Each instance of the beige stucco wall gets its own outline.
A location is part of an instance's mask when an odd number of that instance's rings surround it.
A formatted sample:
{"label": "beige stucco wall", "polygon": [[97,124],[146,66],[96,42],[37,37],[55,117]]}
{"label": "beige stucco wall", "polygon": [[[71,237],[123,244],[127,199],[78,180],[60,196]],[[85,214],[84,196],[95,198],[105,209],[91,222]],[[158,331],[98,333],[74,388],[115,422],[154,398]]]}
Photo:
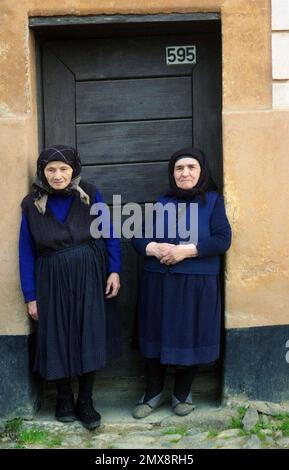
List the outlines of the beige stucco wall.
{"label": "beige stucco wall", "polygon": [[223,95],[225,195],[234,232],[233,246],[227,257],[226,282],[226,324],[228,328],[288,323],[286,307],[289,300],[289,291],[287,287],[289,242],[286,236],[289,226],[286,203],[285,182],[289,176],[289,167],[286,163],[289,134],[289,110],[281,112],[272,109],[271,40],[271,13],[269,0],[144,0],[140,1],[110,0],[65,1],[51,0],[24,0],[14,3],[9,0],[2,0],[0,6],[0,121],[1,143],[0,149],[2,166],[1,179],[2,194],[0,200],[1,213],[0,224],[1,241],[0,264],[0,334],[25,334],[29,328],[19,288],[17,252],[18,227],[20,215],[19,204],[28,187],[28,183],[37,154],[37,129],[34,46],[33,37],[28,28],[28,16],[105,14],[120,13],[143,14],[220,11],[222,16],[223,52]]}
{"label": "beige stucco wall", "polygon": [[289,111],[260,111],[224,113],[224,163],[226,178],[226,192],[229,211],[234,230],[233,246],[227,259],[227,286],[226,319],[227,325],[236,327],[266,325],[287,324],[289,319],[288,308],[289,257],[288,216],[289,186],[288,187]]}

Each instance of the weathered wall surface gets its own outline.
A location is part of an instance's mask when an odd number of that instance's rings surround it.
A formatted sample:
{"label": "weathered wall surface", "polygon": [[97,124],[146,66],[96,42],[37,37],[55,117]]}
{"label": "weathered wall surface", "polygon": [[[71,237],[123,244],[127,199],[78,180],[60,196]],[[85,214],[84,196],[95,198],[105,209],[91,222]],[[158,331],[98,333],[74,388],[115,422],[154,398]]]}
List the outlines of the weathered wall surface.
{"label": "weathered wall surface", "polygon": [[289,237],[288,239],[288,212],[289,190],[288,184],[289,112],[285,111],[224,113],[224,163],[226,179],[226,189],[228,206],[234,230],[234,239],[230,254],[227,258],[227,281],[226,324],[230,327],[241,327],[288,324]]}
{"label": "weathered wall surface", "polygon": [[[27,190],[37,152],[37,125],[34,46],[32,33],[28,30],[28,16],[107,14],[119,13],[144,14],[220,11],[222,19],[223,55],[223,125],[225,195],[234,232],[233,246],[227,257],[226,284],[226,328],[269,325],[289,323],[286,317],[286,306],[289,300],[288,277],[288,232],[289,226],[287,205],[288,191],[285,184],[289,176],[289,165],[286,164],[289,134],[289,105],[282,111],[278,111],[278,100],[274,101],[275,110],[272,106],[271,15],[271,2],[267,0],[210,0],[109,1],[85,1],[25,0],[16,4],[8,0],[2,0],[0,10],[0,107],[1,157],[2,167],[1,178],[3,191],[0,201],[1,208],[0,299],[0,334],[26,334],[29,328],[19,287],[17,252],[18,228],[20,216],[19,204]],[[284,85],[287,90],[289,75],[286,75]],[[273,16],[276,23],[277,9]]]}

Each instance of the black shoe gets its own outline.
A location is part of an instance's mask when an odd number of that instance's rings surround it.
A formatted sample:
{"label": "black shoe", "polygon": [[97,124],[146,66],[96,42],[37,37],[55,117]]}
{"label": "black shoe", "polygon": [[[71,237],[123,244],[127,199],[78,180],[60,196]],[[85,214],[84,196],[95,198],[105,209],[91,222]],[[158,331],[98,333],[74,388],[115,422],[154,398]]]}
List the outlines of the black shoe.
{"label": "black shoe", "polygon": [[84,427],[90,430],[94,429],[100,426],[101,419],[101,415],[94,409],[92,399],[90,398],[91,399],[83,400],[77,400],[75,409],[76,411],[76,417],[80,420]]}
{"label": "black shoe", "polygon": [[56,419],[62,422],[72,422],[76,420],[75,408],[74,399],[73,395],[65,395],[61,396],[57,396],[57,399],[55,411],[55,415]]}

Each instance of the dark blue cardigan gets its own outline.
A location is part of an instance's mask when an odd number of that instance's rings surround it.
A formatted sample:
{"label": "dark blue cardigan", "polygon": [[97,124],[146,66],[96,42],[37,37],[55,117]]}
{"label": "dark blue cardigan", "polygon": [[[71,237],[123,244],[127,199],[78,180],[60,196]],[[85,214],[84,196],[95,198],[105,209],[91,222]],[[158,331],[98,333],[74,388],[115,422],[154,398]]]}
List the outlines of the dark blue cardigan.
{"label": "dark blue cardigan", "polygon": [[[36,299],[35,272],[35,267],[36,251],[34,241],[29,228],[28,220],[23,212],[20,231],[19,246],[20,280],[25,302],[31,301]],[[47,204],[60,222],[64,223],[69,212],[73,200],[73,196],[65,197],[54,195],[53,196],[49,196]],[[121,266],[121,262],[120,243],[119,239],[113,238],[104,238],[108,254],[109,266],[109,272],[120,272]],[[103,199],[100,193],[96,191],[94,202],[103,202]]]}
{"label": "dark blue cardigan", "polygon": [[[160,239],[155,236],[151,238],[133,238],[132,241],[134,247],[140,254],[145,256],[144,269],[150,271],[163,273],[167,272],[189,274],[202,274],[215,275],[219,273],[220,269],[220,255],[230,248],[231,240],[231,229],[226,215],[223,197],[215,191],[210,191],[206,193],[206,204],[203,203],[198,199],[192,202],[198,202],[198,240],[197,244],[198,256],[193,258],[187,258],[180,262],[174,265],[168,266],[161,264],[157,258],[153,256],[146,256],[146,245],[152,241],[172,243],[178,245],[181,241],[178,235],[174,238],[169,238],[168,233],[167,218],[164,218],[164,237]],[[157,201],[164,205],[171,202],[177,206],[181,201],[171,197],[164,196]],[[187,210],[187,217],[189,221],[189,207]]]}

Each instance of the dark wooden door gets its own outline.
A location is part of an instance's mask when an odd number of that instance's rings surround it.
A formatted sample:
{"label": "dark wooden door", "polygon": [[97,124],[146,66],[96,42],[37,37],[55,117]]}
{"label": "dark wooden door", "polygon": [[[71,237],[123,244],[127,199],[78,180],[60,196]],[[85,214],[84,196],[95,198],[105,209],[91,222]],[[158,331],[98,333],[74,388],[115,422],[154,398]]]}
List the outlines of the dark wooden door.
{"label": "dark wooden door", "polygon": [[[112,194],[121,194],[123,204],[131,201],[142,203],[154,200],[167,189],[167,160],[176,149],[194,144],[203,149],[209,156],[214,177],[221,186],[222,181],[221,148],[221,60],[220,39],[216,33],[195,33],[197,34],[145,36],[87,39],[74,39],[43,42],[42,51],[44,145],[66,144],[78,147],[83,163],[83,178],[95,184],[99,188],[107,202],[112,203]],[[128,241],[122,240],[123,266],[121,298],[123,316],[124,354],[122,360],[106,373],[133,374],[137,371],[135,356],[130,347],[136,310],[139,261]],[[166,46],[196,45],[196,64],[166,65]]]}

